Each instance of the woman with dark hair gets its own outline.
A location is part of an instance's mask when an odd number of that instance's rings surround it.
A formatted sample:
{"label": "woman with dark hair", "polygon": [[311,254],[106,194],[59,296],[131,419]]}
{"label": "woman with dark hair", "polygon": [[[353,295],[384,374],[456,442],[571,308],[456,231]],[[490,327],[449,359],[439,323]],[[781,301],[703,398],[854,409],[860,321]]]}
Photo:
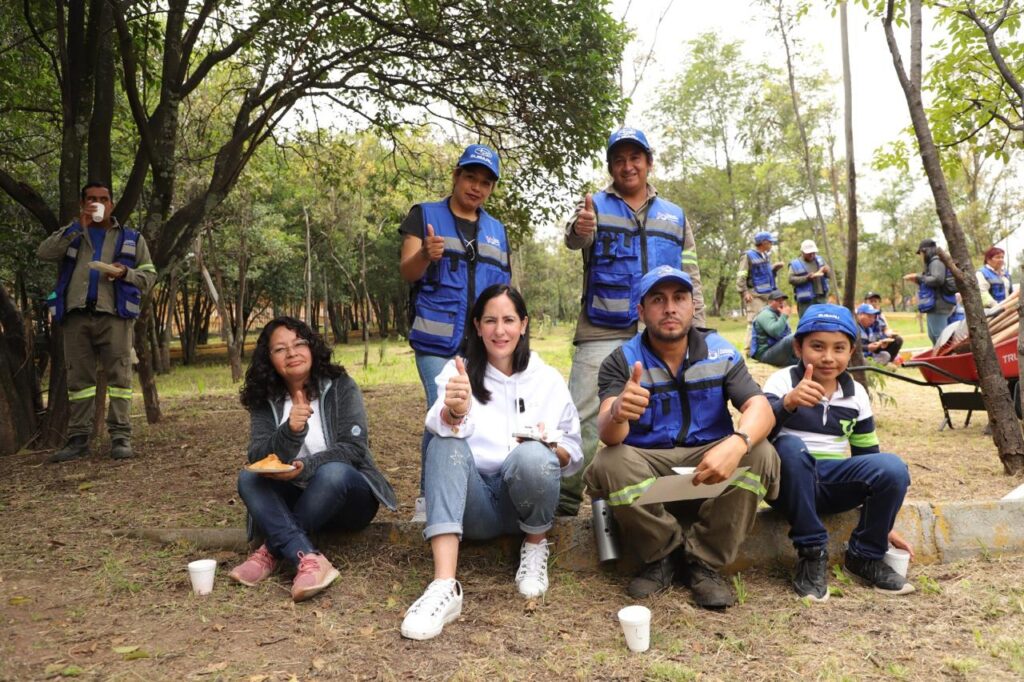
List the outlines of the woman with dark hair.
{"label": "woman with dark hair", "polygon": [[992,308],[1000,305],[1013,290],[1012,282],[1004,269],[1005,263],[1005,251],[999,247],[993,246],[984,252],[984,264],[976,273],[976,278],[981,292],[983,305],[987,308]]}
{"label": "woman with dark hair", "polygon": [[918,284],[917,304],[918,310],[926,315],[927,330],[930,341],[934,344],[948,324],[947,320],[956,308],[956,285],[951,273],[938,256],[936,242],[932,239],[921,240],[917,253],[921,255],[924,263],[924,271],[920,273],[910,273],[904,276],[904,280]]}
{"label": "woman with dark hair", "polygon": [[552,526],[559,495],[560,477],[571,476],[582,464],[579,418],[562,375],[529,350],[528,312],[520,293],[507,285],[496,283],[480,293],[470,314],[475,328],[464,343],[465,362],[458,356],[447,363],[436,379],[438,395],[426,418],[426,428],[435,435],[428,446],[424,466],[424,490],[427,502],[424,538],[430,542],[434,561],[434,580],[406,613],[400,631],[405,638],[431,639],[462,612],[462,587],[455,578],[460,539],[488,539],[503,534],[525,532],[515,584],[522,595],[529,598],[543,595],[548,587],[546,533]]}
{"label": "woman with dark hair", "polygon": [[229,578],[251,587],[270,576],[282,559],[297,566],[291,592],[294,602],[308,599],[329,585],[340,574],[311,543],[309,535],[327,527],[354,532],[370,524],[381,503],[394,511],[397,507],[393,490],[376,466],[368,445],[366,415],[360,390],[342,367],[332,363],[331,351],[321,336],[300,320],[281,316],[268,323],[260,333],[239,397],[250,414],[250,442],[247,455],[252,464],[272,454],[291,469],[277,474],[243,470],[238,477],[238,491],[248,510],[250,541],[258,528],[266,540],[246,561],[229,572]]}

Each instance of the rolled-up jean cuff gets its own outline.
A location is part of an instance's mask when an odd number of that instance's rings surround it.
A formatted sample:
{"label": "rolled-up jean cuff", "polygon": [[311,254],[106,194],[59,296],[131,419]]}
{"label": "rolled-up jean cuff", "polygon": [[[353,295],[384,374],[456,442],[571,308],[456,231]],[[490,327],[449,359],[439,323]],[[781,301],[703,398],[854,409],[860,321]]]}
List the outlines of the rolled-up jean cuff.
{"label": "rolled-up jean cuff", "polygon": [[440,535],[451,534],[456,534],[461,542],[463,531],[463,524],[450,522],[446,523],[435,524],[425,527],[423,534],[424,540],[428,541],[433,537]]}
{"label": "rolled-up jean cuff", "polygon": [[545,533],[553,527],[553,522],[540,526],[531,526],[519,521],[519,527],[525,534],[538,534]]}

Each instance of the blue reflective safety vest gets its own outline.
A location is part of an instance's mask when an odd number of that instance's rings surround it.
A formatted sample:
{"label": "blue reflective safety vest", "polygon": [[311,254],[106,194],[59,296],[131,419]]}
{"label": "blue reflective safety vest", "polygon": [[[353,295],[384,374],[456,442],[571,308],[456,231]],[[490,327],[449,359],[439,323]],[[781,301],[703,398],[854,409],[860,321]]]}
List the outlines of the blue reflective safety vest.
{"label": "blue reflective safety vest", "polygon": [[987,265],[983,265],[983,267],[979,270],[990,285],[990,294],[997,302],[1001,303],[1006,297],[1008,293],[1006,283],[1006,278],[1002,275],[998,274]]}
{"label": "blue reflective safety vest", "polygon": [[412,318],[409,336],[410,345],[417,351],[443,357],[454,356],[464,338],[470,312],[478,293],[493,284],[510,284],[509,247],[504,225],[480,208],[476,245],[468,242],[459,232],[447,199],[441,201],[420,204],[424,222],[433,226],[436,235],[445,238],[444,254],[440,261],[432,262],[412,290]]}
{"label": "blue reflective safety vest", "polygon": [[[55,288],[48,297],[48,306],[53,319],[59,323],[63,322],[67,312],[66,308],[67,290],[75,268],[82,239],[81,229],[76,220],[71,229],[77,228],[79,232],[69,245],[59,266],[58,279]],[[116,315],[125,319],[134,319],[139,316],[141,309],[141,292],[138,287],[120,278],[112,281],[114,293]],[[135,269],[139,232],[131,228],[122,226],[119,231],[114,254],[114,262],[121,264],[130,269]]]}
{"label": "blue reflective safety vest", "polygon": [[769,293],[776,288],[775,278],[769,255],[761,252],[756,249],[752,249],[747,252],[749,265],[748,280],[756,293],[761,294],[765,294]]}
{"label": "blue reflective safety vest", "polygon": [[646,342],[644,333],[639,334],[621,347],[629,368],[639,359],[644,369],[641,378],[641,385],[651,393],[649,406],[639,420],[629,422],[629,432],[624,441],[627,445],[643,448],[662,449],[677,447],[694,447],[716,441],[733,433],[733,423],[727,405],[724,383],[729,370],[741,360],[739,351],[717,333],[712,332],[703,337],[706,347],[705,357],[693,357],[692,343],[682,369],[682,381],[672,375],[668,367],[655,355]]}
{"label": "blue reflective safety vest", "polygon": [[[813,300],[814,296],[814,286],[812,281],[809,280],[794,287],[794,293],[795,299],[799,302],[804,302]],[[804,275],[809,274],[806,262],[801,256],[790,262],[790,267],[794,274],[799,275]],[[828,277],[821,277],[822,281],[823,295],[827,295],[829,291],[829,281]],[[819,256],[815,254],[815,259],[819,270],[825,265],[825,261]]]}
{"label": "blue reflective safety vest", "polygon": [[681,268],[685,230],[685,216],[683,210],[671,202],[655,197],[649,207],[643,224],[638,222],[631,208],[619,197],[603,191],[592,195],[597,225],[587,265],[587,278],[583,303],[588,319],[596,326],[612,328],[626,328],[636,323],[638,298],[634,288],[643,275],[651,269],[663,265]]}
{"label": "blue reflective safety vest", "polygon": [[[791,333],[791,329],[787,320],[784,334],[777,338],[770,335],[756,324],[757,320],[757,315],[751,325],[751,338],[749,356],[756,359],[759,352],[765,351],[773,346]],[[761,337],[764,337],[764,344],[761,343]],[[762,315],[759,311],[758,316]]]}
{"label": "blue reflective safety vest", "polygon": [[[919,312],[929,312],[935,307],[936,301],[936,289],[926,285],[923,281],[920,281],[918,291],[918,308]],[[952,304],[956,303],[955,293],[947,293],[945,284],[938,286],[938,291],[946,302]],[[949,280],[951,273],[947,267],[945,273],[944,282]]]}

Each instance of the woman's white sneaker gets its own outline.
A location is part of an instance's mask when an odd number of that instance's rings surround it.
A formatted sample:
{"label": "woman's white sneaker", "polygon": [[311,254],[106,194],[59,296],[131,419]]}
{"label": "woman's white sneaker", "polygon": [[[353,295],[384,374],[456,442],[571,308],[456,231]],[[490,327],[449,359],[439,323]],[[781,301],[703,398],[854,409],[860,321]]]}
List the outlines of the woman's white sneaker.
{"label": "woman's white sneaker", "polygon": [[548,587],[547,562],[549,554],[549,545],[545,539],[538,543],[531,543],[524,541],[521,548],[520,563],[515,579],[515,583],[520,594],[528,598],[535,598],[545,594]]}
{"label": "woman's white sneaker", "polygon": [[426,640],[435,637],[441,633],[444,626],[460,616],[463,599],[463,591],[460,583],[454,579],[436,579],[430,583],[422,595],[408,609],[401,625],[401,635],[409,639]]}

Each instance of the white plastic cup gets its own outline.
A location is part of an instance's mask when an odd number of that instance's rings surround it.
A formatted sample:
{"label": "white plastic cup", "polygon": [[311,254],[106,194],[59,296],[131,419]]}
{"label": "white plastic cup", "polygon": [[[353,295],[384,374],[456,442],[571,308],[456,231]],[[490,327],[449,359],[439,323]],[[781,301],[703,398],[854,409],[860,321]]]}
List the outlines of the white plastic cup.
{"label": "white plastic cup", "polygon": [[639,605],[633,605],[619,609],[618,616],[629,649],[634,652],[643,652],[648,650],[650,646],[650,629],[651,611],[646,607]]}
{"label": "white plastic cup", "polygon": [[104,219],[105,213],[105,206],[100,203],[92,203],[91,206],[91,212],[92,218],[94,222],[100,222]]}
{"label": "white plastic cup", "polygon": [[217,563],[215,559],[204,559],[190,562],[188,565],[188,570],[193,592],[197,595],[205,595],[212,592]]}
{"label": "white plastic cup", "polygon": [[890,546],[883,558],[884,563],[888,565],[896,572],[905,578],[907,574],[910,559],[910,555],[908,551]]}

